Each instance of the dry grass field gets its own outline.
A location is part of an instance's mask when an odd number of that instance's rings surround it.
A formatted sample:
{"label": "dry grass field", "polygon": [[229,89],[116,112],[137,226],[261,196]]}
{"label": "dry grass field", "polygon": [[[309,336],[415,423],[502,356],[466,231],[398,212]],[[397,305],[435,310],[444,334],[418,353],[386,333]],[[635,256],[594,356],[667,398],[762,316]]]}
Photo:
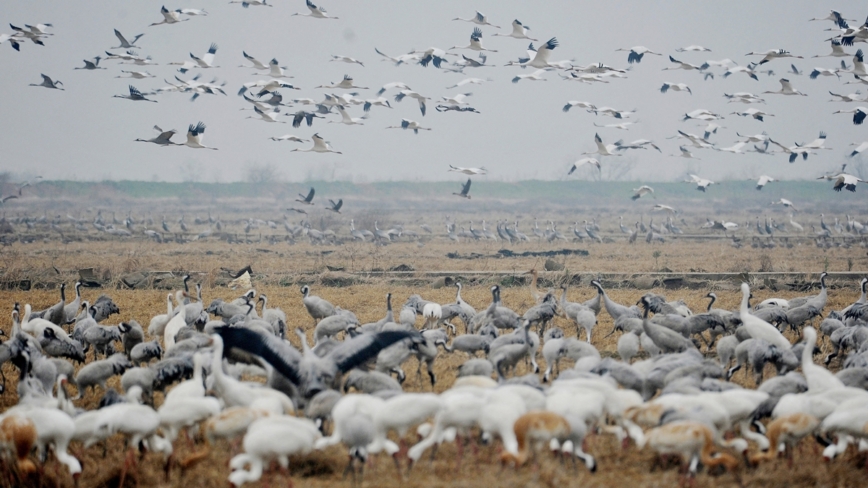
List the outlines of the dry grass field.
{"label": "dry grass field", "polygon": [[[290,328],[302,327],[312,337],[313,322],[301,304],[300,284],[311,284],[313,293],[354,312],[363,323],[380,319],[385,314],[385,294],[392,292],[396,306],[413,293],[444,304],[454,300],[455,287],[432,287],[433,278],[422,273],[442,270],[465,283],[463,298],[480,310],[490,302],[490,284],[503,283],[503,302],[521,313],[533,304],[523,273],[532,268],[543,269],[545,258],[494,258],[499,246],[483,244],[452,245],[436,239],[420,247],[414,242],[381,247],[349,243],[339,246],[275,243],[228,244],[213,240],[177,245],[133,240],[120,242],[40,242],[3,248],[0,258],[3,282],[32,278],[34,287],[31,291],[8,289],[0,291],[0,304],[29,303],[37,310],[56,303],[59,292],[41,286],[64,281],[72,285],[80,268],[94,268],[96,275],[105,278],[105,289],[84,289],[85,300],[107,292],[122,311],[107,321],[113,325],[133,318],[146,326],[151,316],[165,311],[165,288],[180,285],[181,274],[194,271],[194,281],[202,281],[205,303],[215,298],[231,299],[241,294],[223,286],[227,278],[221,268],[238,269],[251,264],[255,288],[287,313]],[[680,482],[677,467],[654,468],[655,456],[650,450],[638,451],[632,446],[624,452],[611,436],[591,435],[586,450],[599,461],[596,475],[545,456],[538,469],[502,470],[497,460],[498,444],[468,450],[459,469],[456,465],[456,447],[444,444],[432,464],[427,453],[406,479],[399,478],[390,459],[380,457],[367,466],[362,486],[482,486],[674,486]],[[589,256],[554,257],[566,270],[541,274],[541,287],[556,286],[570,276],[607,272],[644,273],[665,270],[676,272],[739,272],[778,271],[806,273],[796,281],[815,279],[818,271],[868,271],[868,259],[862,247],[821,250],[809,245],[764,250],[731,248],[728,240],[705,242],[682,242],[651,246],[644,243],[568,244],[559,247],[588,249]],[[753,469],[742,466],[739,472],[711,475],[704,471],[697,478],[698,486],[862,486],[866,481],[862,458],[853,451],[829,464],[822,462],[818,445],[808,438],[799,446],[792,465],[781,459]],[[228,442],[219,442],[206,460],[183,471],[176,465],[166,479],[161,455],[145,453],[134,476],[127,478],[127,486],[213,487],[225,485],[229,470],[227,462],[234,452]],[[341,477],[348,458],[342,445],[291,459],[289,472],[273,469],[262,479],[261,486],[350,486],[352,481]],[[124,457],[123,440],[118,436],[109,440],[106,451],[99,445],[86,450],[74,444],[71,451],[82,460],[83,468],[77,487],[117,486]],[[741,297],[735,282],[710,280],[703,289],[649,289],[673,299],[683,298],[693,310],[705,310],[707,291],[718,292],[717,308],[736,308]],[[20,483],[6,476],[0,485],[73,486],[73,479],[51,458],[40,476]],[[440,393],[452,384],[465,355],[441,352],[434,366],[439,381],[432,389]],[[120,277],[141,270],[172,272],[176,278],[160,280],[156,288],[130,290],[120,284]],[[614,355],[618,335],[604,338],[612,329],[612,319],[603,310],[591,340],[604,356]],[[827,310],[841,308],[858,298],[858,283],[832,281]],[[773,296],[790,297],[814,292],[791,291],[783,281],[777,284],[754,280],[754,293],[756,301]],[[17,403],[13,383],[18,371],[8,364],[2,366],[9,390],[0,396],[0,411]],[[426,375],[417,378],[415,359],[407,365],[406,391],[431,391]],[[614,286],[609,296],[620,303],[633,304],[646,290]],[[387,270],[405,264],[417,272],[396,278],[376,276],[371,270]],[[569,299],[580,302],[593,296],[593,288],[577,285],[570,288]],[[175,461],[202,447],[190,445],[182,438],[175,443]],[[94,408],[102,392],[89,393],[75,403],[82,408]],[[483,255],[475,259],[446,259],[446,252]],[[754,388],[752,378],[740,372],[732,380]],[[554,322],[572,336],[577,330],[559,317]],[[351,280],[348,286],[325,286],[337,277]],[[549,249],[534,243],[513,249],[517,251]],[[0,322],[7,334],[12,326],[8,318]],[[464,273],[472,271],[502,272],[491,275]],[[108,384],[120,389],[118,376]],[[288,339],[299,342],[293,333]]]}

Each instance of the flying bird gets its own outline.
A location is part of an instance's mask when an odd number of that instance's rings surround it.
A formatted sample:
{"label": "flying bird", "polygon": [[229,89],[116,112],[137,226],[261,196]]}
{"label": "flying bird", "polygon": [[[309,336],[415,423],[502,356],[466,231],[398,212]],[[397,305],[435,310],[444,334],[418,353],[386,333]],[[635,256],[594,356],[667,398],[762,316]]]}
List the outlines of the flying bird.
{"label": "flying bird", "polygon": [[157,101],[148,99],[135,87],[133,85],[129,85],[129,95],[115,95],[112,97],[119,98],[128,99],[134,101],[144,101],[157,103]]}
{"label": "flying bird", "polygon": [[616,52],[621,51],[629,51],[628,58],[628,63],[631,64],[636,63],[640,63],[642,59],[645,54],[651,54],[660,56],[661,53],[654,52],[650,50],[644,46],[636,46],[628,49],[626,48],[617,49]]}
{"label": "flying bird", "polygon": [[460,21],[471,22],[480,25],[488,25],[497,28],[501,28],[488,22],[488,20],[486,16],[480,12],[476,11],[474,16],[470,18],[466,19],[460,18],[454,18],[453,21]]}
{"label": "flying bird", "polygon": [[457,193],[453,191],[453,195],[456,195],[465,198],[470,199],[469,191],[471,186],[471,180],[472,179],[468,178],[467,182],[463,185],[461,191]]}
{"label": "flying bird", "polygon": [[660,90],[664,95],[668,90],[679,91],[686,91],[692,95],[692,92],[689,86],[683,83],[676,83],[664,82]]}
{"label": "flying bird", "polygon": [[292,152],[309,152],[326,153],[331,152],[339,154],[343,154],[342,153],[333,149],[330,144],[326,141],[317,133],[312,136],[313,146],[307,149],[293,149]]}
{"label": "flying bird", "polygon": [[756,185],[756,189],[759,191],[763,189],[765,185],[769,184],[768,183],[777,181],[779,181],[771,177],[765,175],[761,175],[757,181]]}
{"label": "flying bird", "polygon": [[297,13],[292,14],[292,16],[302,16],[320,19],[333,19],[337,21],[338,17],[333,17],[329,16],[326,10],[322,7],[318,7],[309,0],[306,0],[306,5],[310,12],[309,14]]}
{"label": "flying bird", "polygon": [[156,137],[149,139],[137,139],[134,141],[143,142],[147,142],[152,143],[163,146],[180,145],[184,145],[179,143],[175,143],[170,140],[171,138],[177,131],[174,129],[166,131],[162,130],[159,126],[155,125],[153,128],[159,133]]}
{"label": "flying bird", "polygon": [[114,29],[114,33],[120,42],[120,46],[113,47],[110,49],[123,49],[140,48],[134,45],[144,34],[139,34],[134,37],[131,42],[124,37],[118,29]]}
{"label": "flying bird", "polygon": [[202,135],[204,132],[206,127],[204,123],[200,121],[195,126],[191,124],[188,129],[187,135],[187,139],[184,145],[193,148],[202,148],[206,149],[217,150],[217,148],[213,148],[202,145]]}
{"label": "flying bird", "polygon": [[64,90],[64,88],[59,88],[59,86],[64,84],[60,81],[54,81],[49,77],[41,73],[41,77],[43,78],[43,82],[39,84],[31,84],[28,86],[40,86],[53,89]]}
{"label": "flying bird", "polygon": [[511,37],[518,39],[526,39],[534,41],[537,41],[537,39],[530,38],[527,34],[530,29],[530,27],[523,24],[516,18],[512,23],[512,30],[510,34],[502,34],[496,33],[491,36]]}
{"label": "flying bird", "polygon": [[568,176],[572,174],[581,166],[588,164],[596,167],[601,172],[601,164],[597,159],[593,158],[584,158],[574,162],[568,172]]}
{"label": "flying bird", "polygon": [[779,200],[771,202],[770,206],[771,205],[783,205],[783,206],[791,209],[794,211],[798,212],[793,203],[787,199],[783,198],[780,198]]}
{"label": "flying bird", "polygon": [[307,195],[301,194],[300,192],[299,197],[300,195],[301,199],[296,199],[295,201],[301,202],[301,203],[309,205],[314,205],[312,201],[314,197],[315,193],[315,188],[311,187]]}
{"label": "flying bird", "polygon": [[419,125],[418,122],[406,118],[401,120],[401,126],[389,126],[385,128],[390,129],[397,129],[412,130],[417,135],[419,130],[433,130],[430,128],[426,128]]}
{"label": "flying bird", "polygon": [[853,175],[842,173],[839,174],[822,176],[816,179],[824,179],[834,181],[833,190],[839,192],[843,189],[846,189],[851,192],[855,192],[857,184],[860,182],[865,183],[865,181]]}
{"label": "flying bird", "polygon": [[83,60],[86,66],[82,67],[75,67],[76,70],[80,69],[89,70],[106,69],[106,68],[98,66],[99,62],[102,58],[100,56],[96,56],[92,61],[87,60]]}
{"label": "flying bird", "polygon": [[343,203],[342,199],[340,199],[336,202],[332,201],[334,200],[329,199],[330,206],[325,209],[339,214]]}
{"label": "flying bird", "polygon": [[703,178],[693,174],[690,174],[688,180],[684,181],[688,183],[692,183],[696,184],[696,189],[699,191],[706,192],[706,189],[714,183],[713,181]]}
{"label": "flying bird", "polygon": [[648,185],[644,185],[632,190],[634,191],[634,195],[631,196],[631,200],[637,200],[643,196],[647,194],[654,193],[654,189]]}
{"label": "flying bird", "polygon": [[457,172],[469,175],[486,175],[488,170],[484,167],[474,168],[457,167],[450,164],[449,167],[450,169],[446,172]]}
{"label": "flying bird", "polygon": [[286,135],[285,135],[277,137],[271,137],[270,139],[274,141],[283,141],[302,142],[306,142],[307,140],[308,139],[303,139],[298,137],[294,135],[288,135],[290,134]]}

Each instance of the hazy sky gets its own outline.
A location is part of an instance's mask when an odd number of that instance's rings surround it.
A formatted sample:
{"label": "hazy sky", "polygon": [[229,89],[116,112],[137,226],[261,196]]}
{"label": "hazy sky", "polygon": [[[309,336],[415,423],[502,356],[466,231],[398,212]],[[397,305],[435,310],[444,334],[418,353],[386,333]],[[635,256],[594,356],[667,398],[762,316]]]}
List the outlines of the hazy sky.
{"label": "hazy sky", "polygon": [[[175,25],[147,26],[162,19],[159,1],[5,1],[0,20],[6,24],[54,23],[45,47],[23,42],[20,53],[0,44],[0,114],[0,171],[39,174],[48,179],[100,180],[105,179],[238,181],[252,165],[275,165],[285,181],[332,177],[357,181],[462,179],[446,171],[447,165],[488,167],[490,180],[563,179],[571,162],[594,149],[593,136],[598,131],[606,143],[652,138],[664,151],[628,151],[624,158],[602,158],[603,164],[629,158],[635,165],[628,179],[648,181],[675,180],[689,170],[714,180],[755,177],[762,173],[784,179],[815,177],[845,162],[850,143],[868,140],[865,126],[853,126],[850,115],[832,115],[833,111],[859,104],[829,103],[829,90],[850,94],[861,87],[842,84],[853,76],[808,78],[811,68],[839,66],[840,58],[809,58],[828,53],[831,22],[807,22],[837,7],[859,24],[867,12],[844,2],[793,1],[777,2],[735,1],[602,2],[436,1],[419,2],[322,0],[320,4],[338,21],[292,16],[296,12],[308,13],[303,0],[273,0],[273,9],[199,0],[164,3],[169,8],[204,8],[210,13]],[[285,98],[308,97],[319,100],[329,91],[313,87],[336,82],[349,73],[361,87],[359,98],[373,98],[382,84],[400,80],[433,99],[424,118],[414,100],[392,101],[393,109],[375,107],[362,127],[316,121],[311,128],[246,119],[250,105],[236,94],[242,83],[267,78],[244,65],[243,50],[264,62],[277,57],[301,91],[281,90]],[[627,53],[615,49],[643,45],[665,56],[648,55],[623,78],[594,86],[564,81],[553,71],[542,81],[509,82],[515,75],[531,71],[502,65],[524,54],[528,41],[492,36],[495,32],[508,33],[515,18],[531,27],[530,35],[542,41],[556,36],[560,44],[550,60],[572,59],[577,66],[597,62],[627,68]],[[786,156],[738,155],[696,149],[697,162],[671,157],[685,141],[665,140],[679,129],[700,134],[698,121],[681,122],[682,114],[701,107],[727,116],[712,141],[725,148],[737,141],[736,133],[755,134],[764,130],[781,143],[810,142],[825,130],[831,150],[788,165]],[[475,24],[451,20],[472,17],[476,8],[502,29],[482,26],[491,67],[465,70],[465,75],[414,65],[395,66],[374,53],[374,47],[394,56],[416,48],[466,46]],[[739,74],[707,81],[696,71],[660,71],[671,66],[666,54],[694,64],[729,58],[742,65],[757,59],[745,53],[781,47],[806,58],[794,62],[806,75],[788,75],[790,59],[775,60],[763,66],[775,70],[775,76],[761,75],[759,82]],[[203,96],[191,103],[189,94],[169,93],[152,96],[160,103],[135,102],[111,97],[127,93],[130,82],[144,92],[161,87],[176,74],[187,80],[200,71],[206,81],[213,77],[226,82],[227,96]],[[130,38],[142,32],[139,54],[152,56],[157,66],[138,67],[104,59],[98,72],[72,69],[117,44],[114,27]],[[176,142],[184,141],[187,126],[200,120],[208,125],[203,142],[219,151],[159,146],[133,141],[154,136],[153,125],[177,129]],[[616,120],[575,109],[566,114],[560,109],[570,99],[637,111],[629,131],[596,127]],[[728,104],[723,92],[780,90],[780,77],[788,77],[807,97],[765,95],[766,105]],[[310,143],[273,142],[267,138],[291,133],[307,138],[317,131],[344,155],[290,152]],[[202,56],[212,42],[219,44],[214,69],[194,69],[183,76],[167,63],[189,60],[189,52]],[[435,112],[436,99],[461,92],[472,92],[469,102],[482,113]],[[764,122],[728,114],[753,105],[775,114]],[[384,128],[398,123],[406,117],[434,130],[418,133]],[[40,72],[64,82],[65,92],[28,86],[41,81]],[[141,80],[116,79],[121,70],[146,69],[157,77]],[[664,81],[688,83],[694,94],[658,91]],[[466,77],[492,78],[487,84],[445,89]],[[333,53],[363,60],[365,66],[328,61]],[[675,53],[676,48],[693,44],[705,45],[713,52]],[[348,109],[354,118],[363,115],[360,105]],[[589,168],[569,178],[589,178]]]}

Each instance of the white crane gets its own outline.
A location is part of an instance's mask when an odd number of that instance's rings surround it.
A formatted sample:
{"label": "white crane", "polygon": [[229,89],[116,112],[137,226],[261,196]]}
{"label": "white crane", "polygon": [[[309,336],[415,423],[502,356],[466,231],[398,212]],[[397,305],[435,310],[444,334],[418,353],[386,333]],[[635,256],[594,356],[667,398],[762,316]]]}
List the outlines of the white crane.
{"label": "white crane", "polygon": [[844,110],[840,110],[833,112],[833,114],[844,113],[853,113],[853,121],[854,125],[861,125],[868,114],[868,108],[860,106],[849,109]]}
{"label": "white crane", "polygon": [[362,121],[366,118],[365,117],[355,118],[351,117],[346,111],[344,105],[337,105],[336,108],[341,116],[341,121],[329,121],[329,123],[341,123],[347,125],[364,125]]}
{"label": "white crane", "polygon": [[839,192],[843,189],[847,189],[848,191],[855,192],[857,183],[861,182],[865,184],[865,180],[862,180],[856,176],[844,173],[838,173],[840,174],[822,176],[816,179],[824,179],[834,181],[833,190]]}
{"label": "white crane", "polygon": [[262,121],[274,123],[285,123],[287,122],[278,120],[281,113],[271,110],[261,110],[258,106],[254,105],[254,111],[259,116],[249,116],[245,118],[262,120]]}
{"label": "white crane", "polygon": [[482,31],[477,26],[473,31],[470,37],[470,43],[466,46],[453,46],[448,50],[459,49],[467,49],[482,52],[482,51],[491,52],[498,52],[495,50],[488,49],[482,46],[481,42],[482,36]]}
{"label": "white crane", "polygon": [[631,200],[637,200],[645,195],[654,193],[654,189],[647,185],[643,185],[638,188],[633,189],[634,194],[631,198]]}
{"label": "white crane", "polygon": [[824,146],[827,136],[827,134],[822,130],[819,134],[818,138],[811,142],[807,144],[802,144],[801,147],[808,149],[826,149],[830,150],[833,149]]}
{"label": "white crane", "polygon": [[696,184],[698,191],[706,192],[706,189],[714,183],[713,181],[703,178],[693,174],[689,174],[689,179],[684,182]]}
{"label": "white crane", "polygon": [[385,128],[390,129],[397,129],[412,130],[417,135],[419,130],[433,130],[430,128],[426,128],[419,125],[418,122],[408,119],[402,119],[400,126],[389,126]]}
{"label": "white crane", "polygon": [[830,69],[815,67],[809,76],[812,79],[816,79],[820,76],[835,76],[840,80],[839,69]]}
{"label": "white crane", "polygon": [[782,49],[771,49],[766,51],[760,52],[751,52],[746,54],[746,56],[755,55],[764,56],[762,60],[757,64],[761,65],[766,63],[774,59],[791,57],[790,58],[804,59],[802,56],[792,55],[789,51]]}
{"label": "white crane", "polygon": [[[259,70],[267,70],[270,68],[263,63],[252,56],[251,56],[244,51],[242,51],[243,57],[251,63],[252,63],[252,68]],[[239,67],[248,67],[243,65],[239,65]]]}
{"label": "white crane", "polygon": [[685,91],[692,95],[692,92],[689,86],[683,83],[676,83],[664,82],[660,90],[664,95],[668,90],[679,91]]}
{"label": "white crane", "polygon": [[492,81],[491,79],[471,78],[466,78],[453,85],[446,87],[446,89],[451,89],[461,87],[468,84],[482,84],[488,81]]}
{"label": "white crane", "polygon": [[489,23],[487,17],[479,11],[475,11],[475,16],[467,19],[459,18],[455,18],[451,20],[456,21],[461,21],[470,22],[474,23],[478,25],[488,25],[499,29],[501,27]]}
{"label": "white crane", "polygon": [[124,37],[118,29],[114,29],[114,33],[119,40],[120,41],[120,45],[116,47],[112,47],[111,49],[124,49],[139,48],[134,44],[145,34],[139,34],[133,37],[131,42]]}
{"label": "white crane", "polygon": [[621,154],[616,154],[617,146],[613,144],[607,145],[603,144],[603,142],[599,134],[595,134],[594,140],[597,147],[597,151],[582,153],[582,155],[600,154],[602,156],[621,156]]}
{"label": "white crane", "polygon": [[651,140],[645,139],[639,139],[633,141],[629,143],[625,143],[620,140],[614,143],[619,151],[631,149],[647,149],[647,145],[657,150],[662,154],[662,150],[655,144]]}
{"label": "white crane", "polygon": [[201,57],[196,57],[193,53],[189,53],[189,55],[196,63],[200,68],[216,68],[220,66],[214,66],[213,64],[216,52],[218,47],[215,43],[211,43],[207,52]]}
{"label": "white crane", "polygon": [[512,30],[510,34],[502,34],[496,33],[491,36],[510,37],[518,39],[527,39],[533,41],[537,41],[537,39],[530,38],[527,34],[530,29],[530,27],[523,24],[516,18],[512,23]]}
{"label": "white crane", "polygon": [[859,154],[860,154],[867,149],[868,149],[868,141],[864,141],[866,142],[858,143],[852,143],[851,146],[858,146],[847,156],[851,158]]}
{"label": "white crane", "polygon": [[782,335],[778,329],[767,322],[751,314],[747,307],[750,296],[750,286],[746,283],[742,283],[741,288],[743,295],[739,310],[739,317],[751,337],[765,340],[782,351],[790,350],[791,345],[787,339]]}
{"label": "white crane", "polygon": [[517,83],[521,80],[525,79],[529,80],[544,81],[548,81],[542,77],[548,69],[539,69],[529,74],[523,74],[515,76],[512,80],[513,83]]}
{"label": "white crane", "polygon": [[129,88],[129,95],[114,95],[113,97],[117,98],[121,98],[128,99],[134,101],[144,101],[157,103],[157,101],[148,99],[135,87],[133,85],[129,85],[128,90]]}
{"label": "white crane", "polygon": [[842,61],[842,68],[839,72],[845,72],[860,76],[861,77],[868,76],[868,72],[864,64],[864,57],[862,49],[858,49],[853,58],[853,67],[850,69],[846,69],[844,61]]}
{"label": "white crane", "polygon": [[42,83],[38,84],[31,84],[28,86],[40,86],[53,89],[64,90],[64,88],[59,88],[59,86],[64,84],[60,81],[54,81],[49,77],[43,74],[40,75],[43,79]]}
{"label": "white crane", "polygon": [[677,67],[668,67],[662,69],[664,70],[676,70],[680,69],[687,70],[700,70],[700,67],[695,65],[677,60],[670,55],[669,58],[671,63],[674,63],[678,65]]}
{"label": "white crane", "polygon": [[745,117],[751,117],[756,120],[763,122],[765,117],[775,115],[766,112],[760,109],[753,108],[749,108],[742,111],[731,112],[733,114]]}
{"label": "white crane", "polygon": [[596,167],[601,172],[601,165],[599,161],[595,158],[583,158],[573,163],[569,171],[568,172],[568,176],[572,174],[581,166],[587,164]]}
{"label": "white crane", "polygon": [[235,3],[240,3],[243,8],[249,8],[249,6],[264,6],[273,7],[273,5],[267,3],[267,0],[232,0],[228,3],[232,4]]}
{"label": "white crane", "polygon": [[652,211],[665,211],[673,215],[677,213],[676,209],[668,205],[660,204],[656,204],[652,207]]}
{"label": "white crane", "polygon": [[13,36],[6,34],[0,34],[0,44],[5,42],[9,42],[12,48],[17,51],[20,51],[20,44]]}
{"label": "white crane", "polygon": [[148,26],[153,26],[165,24],[174,24],[179,23],[183,21],[187,21],[190,19],[181,19],[180,16],[181,12],[176,10],[177,11],[171,11],[162,6],[160,11],[164,18],[161,22],[153,23]]}
{"label": "white crane", "polygon": [[700,160],[700,158],[695,157],[687,148],[683,146],[679,146],[680,154],[676,155],[670,155],[670,156],[687,158],[688,159],[695,159]]}
{"label": "white crane", "polygon": [[552,50],[553,50],[559,45],[556,37],[551,37],[547,42],[537,49],[532,58],[528,61],[520,64],[521,67],[526,67],[528,66],[541,69],[541,68],[554,67],[549,63],[549,59]]}
{"label": "white crane", "polygon": [[779,81],[781,85],[781,90],[775,91],[766,91],[762,93],[772,94],[793,95],[807,96],[807,95],[793,88],[789,80],[782,77]]}
{"label": "white crane", "polygon": [[830,10],[830,14],[826,17],[822,18],[813,18],[808,21],[824,21],[829,20],[835,23],[835,24],[839,24],[843,21],[850,21],[853,19],[844,19],[842,15],[838,11],[834,10]]}
{"label": "white crane", "polygon": [[737,131],[737,137],[746,137],[745,143],[746,142],[759,143],[764,142],[769,140],[768,134],[764,131],[760,134],[744,136],[740,135]]}
{"label": "white crane", "polygon": [[782,152],[789,155],[788,161],[791,163],[795,162],[795,161],[800,154],[805,161],[812,152],[810,150],[797,145],[792,147],[787,147],[769,138],[769,142],[776,145],[782,149]]}
{"label": "white crane", "polygon": [[[623,130],[629,130],[629,126],[635,124],[632,122],[625,122],[614,124],[605,124],[601,125],[594,122],[594,127],[607,128],[613,128]],[[620,146],[619,143],[615,145]]]}
{"label": "white crane", "polygon": [[631,48],[620,48],[615,51],[618,52],[623,51],[627,51],[631,54],[628,54],[628,63],[631,64],[636,63],[640,63],[642,59],[645,54],[662,55],[661,53],[654,52],[644,46],[635,46]]}
{"label": "white crane", "polygon": [[406,97],[408,97],[416,99],[419,105],[420,110],[423,116],[425,116],[426,110],[426,106],[425,101],[431,98],[425,97],[417,92],[410,90],[401,90],[395,97],[395,102],[400,102]]}
{"label": "white crane", "polygon": [[711,52],[711,49],[706,48],[702,46],[696,45],[691,45],[675,49],[676,52]]}
{"label": "white crane", "polygon": [[343,77],[342,81],[336,84],[330,85],[321,85],[314,88],[340,89],[368,89],[368,87],[362,87],[355,85],[353,77],[347,74]]}
{"label": "white crane", "polygon": [[275,137],[271,137],[270,139],[277,142],[284,141],[300,142],[304,142],[308,141],[307,139],[303,139],[296,136],[294,135],[288,134],[283,136]]}
{"label": "white crane", "polygon": [[398,88],[402,90],[412,90],[412,88],[406,84],[402,82],[392,82],[385,84],[378,90],[377,94],[378,96],[383,95],[386,91],[391,89]]}
{"label": "white crane", "polygon": [[467,167],[457,167],[450,164],[449,167],[450,169],[446,172],[457,172],[469,175],[487,175],[487,170],[484,166],[477,168],[471,167],[465,168]]}
{"label": "white crane", "polygon": [[736,66],[729,68],[724,72],[723,77],[726,78],[731,75],[735,73],[744,73],[751,78],[758,81],[758,77],[753,68],[756,66],[752,64],[748,67],[740,66]]}
{"label": "white crane", "polygon": [[204,132],[206,127],[204,123],[200,121],[195,126],[192,124],[188,127],[187,138],[186,142],[183,144],[189,147],[198,149],[202,148],[207,149],[217,150],[217,148],[213,148],[202,145],[202,135]]}
{"label": "white crane", "polygon": [[566,103],[562,110],[567,113],[572,107],[578,107],[588,109],[588,111],[593,111],[598,108],[593,104],[588,102],[582,101],[571,100]]}
{"label": "white crane", "polygon": [[342,153],[333,149],[330,144],[326,141],[317,133],[312,136],[313,146],[307,149],[293,149],[292,152],[309,152],[326,153],[331,152],[339,154],[343,154]]}
{"label": "white crane", "polygon": [[798,212],[798,210],[790,200],[784,198],[780,198],[779,200],[771,202],[770,205],[781,205],[787,208],[789,208],[796,212]]}
{"label": "white crane", "polygon": [[688,139],[694,147],[703,148],[713,148],[713,145],[703,138],[696,135],[690,133],[686,133],[680,130],[677,130],[679,135],[674,137],[682,137]]}
{"label": "white crane", "polygon": [[725,148],[720,148],[718,149],[719,151],[730,152],[734,154],[744,154],[744,150],[743,152],[742,149],[746,144],[745,142],[738,142],[732,146]]}
{"label": "white crane", "polygon": [[[400,55],[396,57],[391,56],[384,53],[375,48],[376,52],[390,61],[394,62],[396,66],[407,63],[416,62],[420,61],[422,58],[422,53],[413,52],[406,54]],[[435,65],[439,68],[440,61],[437,61]]]}
{"label": "white crane", "polygon": [[337,21],[338,17],[333,17],[329,16],[326,10],[322,7],[318,7],[309,0],[306,0],[306,5],[310,12],[309,14],[297,13],[292,14],[292,16],[302,16],[320,19],[333,19]]}
{"label": "white crane", "polygon": [[758,190],[762,190],[767,183],[778,181],[778,180],[766,175],[761,175],[757,181],[756,185],[756,189]]}
{"label": "white crane", "polygon": [[[155,78],[156,76],[151,74],[147,71],[131,71],[121,70],[121,72],[130,75],[128,76],[122,76],[120,75],[114,78],[129,78],[136,79]],[[98,69],[96,68],[85,68],[88,69]]]}
{"label": "white crane", "polygon": [[364,64],[360,61],[354,58],[348,56],[338,55],[331,55],[330,62],[334,61],[338,61],[351,64],[358,64],[364,67]]}
{"label": "white crane", "polygon": [[831,39],[831,45],[832,53],[825,55],[816,55],[811,57],[817,58],[820,57],[847,57],[851,55],[845,52],[842,46],[840,41],[836,39]]}

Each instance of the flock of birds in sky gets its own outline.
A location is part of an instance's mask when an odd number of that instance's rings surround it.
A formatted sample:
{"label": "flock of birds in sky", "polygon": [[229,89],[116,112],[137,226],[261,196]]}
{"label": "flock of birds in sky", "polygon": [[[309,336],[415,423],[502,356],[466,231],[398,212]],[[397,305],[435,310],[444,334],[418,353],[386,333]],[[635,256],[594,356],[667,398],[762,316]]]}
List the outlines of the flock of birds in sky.
{"label": "flock of birds in sky", "polygon": [[[357,85],[354,76],[347,74],[338,82],[304,89],[325,90],[320,99],[304,97],[291,98],[282,93],[303,89],[293,84],[288,69],[275,59],[265,62],[243,52],[248,67],[263,75],[263,79],[244,83],[237,92],[255,111],[251,118],[270,123],[291,123],[293,127],[322,125],[321,121],[351,125],[365,125],[371,109],[389,108],[407,98],[416,102],[423,118],[430,103],[438,112],[481,113],[471,105],[472,92],[436,97],[420,94],[401,81],[383,84],[374,97],[364,98],[360,91],[373,88]],[[640,46],[618,49],[627,52],[628,69],[597,63],[577,65],[571,60],[553,60],[552,55],[560,46],[557,38],[532,37],[530,28],[517,19],[505,29],[492,24],[487,16],[478,11],[472,16],[453,20],[474,24],[468,43],[444,49],[433,47],[392,56],[375,47],[376,55],[397,65],[411,65],[463,73],[494,66],[488,59],[488,53],[506,52],[509,45],[502,43],[497,51],[482,44],[485,35],[529,42],[527,49],[504,65],[518,72],[512,76],[513,83],[549,80],[554,72],[563,80],[589,84],[614,83],[641,69],[662,69],[649,66],[648,54],[666,63],[665,54]],[[747,91],[723,94],[729,101],[747,107],[730,113],[762,122],[773,116],[774,96],[808,96],[794,86],[793,79],[807,73],[809,78],[836,77],[846,84],[868,84],[862,48],[848,53],[849,47],[868,42],[868,22],[857,27],[834,10],[826,17],[813,20],[832,22],[831,52],[810,57],[840,59],[840,65],[829,68],[818,67],[808,72],[792,64],[780,80],[781,90],[753,93]],[[680,129],[670,138],[683,142],[673,156],[699,160],[693,151],[706,149],[737,154],[752,152],[769,155],[784,155],[791,162],[827,149],[825,131],[813,142],[788,144],[765,131],[752,135],[738,135],[738,142],[726,148],[710,140],[722,127],[723,112],[700,108],[685,114],[683,118],[707,124],[698,135]],[[204,81],[204,72],[221,68],[217,63],[218,44],[212,43],[204,55],[189,54],[189,59],[167,64],[181,66],[166,86],[144,91],[131,83],[127,92],[113,96],[134,102],[155,103],[168,92],[190,93],[193,100],[206,95],[226,95],[225,85],[216,80]],[[748,84],[763,74],[774,75],[785,60],[804,59],[803,55],[778,48],[745,54],[756,59],[743,66],[730,59],[708,60],[700,64],[685,62],[670,54],[663,70],[695,71],[703,78],[739,76]],[[107,70],[104,61],[115,60],[135,68],[121,71],[117,77],[136,81],[156,78],[147,70],[157,62],[138,53],[149,37],[159,35],[158,29],[129,38],[115,29],[119,44],[99,56],[85,60],[81,70]],[[646,139],[608,143],[598,134],[594,136],[596,150],[584,153],[587,157],[574,162],[568,174],[587,166],[601,170],[606,158],[622,156],[629,151],[654,149],[662,153],[659,143]],[[160,145],[217,150],[204,144],[205,122],[190,123],[183,142],[172,141],[178,131],[154,126],[157,136],[135,140]],[[563,106],[564,113],[577,108],[615,119],[611,124],[593,124],[598,128],[628,130],[635,112],[572,99]],[[0,35],[0,43],[8,42],[17,51],[27,41],[43,46],[51,44],[51,24],[26,24],[22,28],[12,24],[13,33]],[[163,7],[160,12],[164,19],[149,25],[181,29],[187,21],[207,22],[207,10],[184,8],[172,10]],[[270,137],[273,141],[313,142],[309,147],[292,151],[343,154],[318,132],[307,138],[291,134]],[[834,182],[834,189],[854,191],[862,179],[841,169],[821,176]],[[659,91],[670,96],[692,95],[695,88],[683,82],[664,82]],[[340,19],[307,0],[307,12],[294,14],[320,21]],[[399,124],[385,127],[418,133],[434,129],[409,118],[403,118]],[[866,106],[855,106],[833,112],[852,115],[853,124],[861,125],[868,112]],[[868,99],[858,91],[844,95],[830,91],[833,101],[851,104]],[[358,66],[360,75],[364,77],[364,60],[334,54],[328,61]],[[67,87],[53,73],[32,86],[63,90]],[[675,49],[678,58],[713,51],[705,46],[691,45]],[[492,78],[469,77],[447,87],[461,89],[490,82]],[[715,181],[692,173],[687,180],[704,193]],[[243,8],[273,7],[265,1],[240,1]],[[485,175],[484,168],[451,168],[467,175]],[[868,142],[861,142],[848,154],[851,158],[868,149]],[[762,174],[756,188],[778,179]],[[453,194],[469,198],[469,184]],[[357,117],[350,114],[358,106],[365,114]],[[795,82],[801,88],[812,82]]]}

